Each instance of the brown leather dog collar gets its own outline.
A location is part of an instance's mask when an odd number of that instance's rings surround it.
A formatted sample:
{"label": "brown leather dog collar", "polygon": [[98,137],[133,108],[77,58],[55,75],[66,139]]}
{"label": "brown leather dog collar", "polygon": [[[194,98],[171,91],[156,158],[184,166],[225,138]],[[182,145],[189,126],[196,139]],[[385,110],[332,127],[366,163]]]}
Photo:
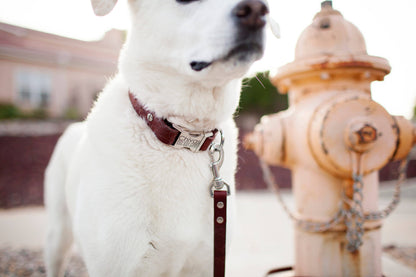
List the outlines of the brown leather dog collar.
{"label": "brown leather dog collar", "polygon": [[207,150],[214,139],[218,131],[217,129],[212,130],[207,132],[203,131],[191,131],[179,126],[173,124],[167,120],[156,116],[154,112],[147,110],[136,98],[129,90],[129,98],[132,105],[139,117],[143,119],[159,140],[165,144],[170,145],[176,148],[186,148],[194,152],[203,151]]}

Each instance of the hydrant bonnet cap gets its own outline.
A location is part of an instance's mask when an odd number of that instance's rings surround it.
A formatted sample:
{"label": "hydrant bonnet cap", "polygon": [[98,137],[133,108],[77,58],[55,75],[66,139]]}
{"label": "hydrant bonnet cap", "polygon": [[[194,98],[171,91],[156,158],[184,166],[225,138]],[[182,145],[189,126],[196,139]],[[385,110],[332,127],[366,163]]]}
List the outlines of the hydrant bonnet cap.
{"label": "hydrant bonnet cap", "polygon": [[295,60],[321,56],[324,55],[338,56],[343,55],[363,55],[367,54],[365,41],[363,35],[357,27],[345,19],[340,12],[333,9],[331,5],[322,5],[321,11],[316,14],[312,23],[302,33],[297,42],[295,53]]}

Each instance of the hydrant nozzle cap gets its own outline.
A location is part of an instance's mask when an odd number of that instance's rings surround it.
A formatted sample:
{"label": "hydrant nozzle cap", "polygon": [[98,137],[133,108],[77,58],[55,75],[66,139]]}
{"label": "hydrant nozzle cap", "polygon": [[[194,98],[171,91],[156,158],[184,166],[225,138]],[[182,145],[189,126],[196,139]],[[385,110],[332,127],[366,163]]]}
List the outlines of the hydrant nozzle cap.
{"label": "hydrant nozzle cap", "polygon": [[349,125],[345,131],[345,141],[349,148],[354,151],[360,153],[366,152],[372,148],[374,143],[377,139],[379,135],[376,127],[372,123],[364,121],[360,118],[357,120],[352,120]]}

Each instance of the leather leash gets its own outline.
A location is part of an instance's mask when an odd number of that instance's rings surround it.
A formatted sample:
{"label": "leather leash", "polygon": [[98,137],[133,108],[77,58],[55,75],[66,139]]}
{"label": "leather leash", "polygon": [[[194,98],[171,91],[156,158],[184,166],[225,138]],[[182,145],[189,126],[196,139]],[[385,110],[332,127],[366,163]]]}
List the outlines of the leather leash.
{"label": "leather leash", "polygon": [[227,191],[220,190],[216,190],[214,193],[214,277],[224,277],[225,275],[226,246],[226,234],[227,212]]}
{"label": "leather leash", "polygon": [[227,198],[230,193],[230,188],[226,182],[222,179],[219,172],[223,162],[224,156],[223,143],[224,145],[224,139],[222,131],[220,129],[221,139],[220,143],[213,142],[210,146],[208,151],[211,161],[210,165],[213,177],[213,181],[211,183],[211,195],[214,200],[214,248],[214,277],[225,277],[226,246],[226,235],[227,213]]}

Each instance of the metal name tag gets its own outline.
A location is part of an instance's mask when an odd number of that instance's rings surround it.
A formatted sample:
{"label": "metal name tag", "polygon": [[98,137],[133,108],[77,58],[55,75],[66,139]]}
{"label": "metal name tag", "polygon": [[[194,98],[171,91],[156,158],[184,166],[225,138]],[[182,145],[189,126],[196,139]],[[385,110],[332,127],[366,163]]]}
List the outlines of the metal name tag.
{"label": "metal name tag", "polygon": [[207,138],[213,136],[213,132],[208,132],[206,133],[202,131],[201,132],[197,131],[189,131],[179,126],[175,125],[173,126],[180,131],[180,134],[177,140],[173,146],[177,148],[186,148],[194,152],[198,152],[204,143]]}

